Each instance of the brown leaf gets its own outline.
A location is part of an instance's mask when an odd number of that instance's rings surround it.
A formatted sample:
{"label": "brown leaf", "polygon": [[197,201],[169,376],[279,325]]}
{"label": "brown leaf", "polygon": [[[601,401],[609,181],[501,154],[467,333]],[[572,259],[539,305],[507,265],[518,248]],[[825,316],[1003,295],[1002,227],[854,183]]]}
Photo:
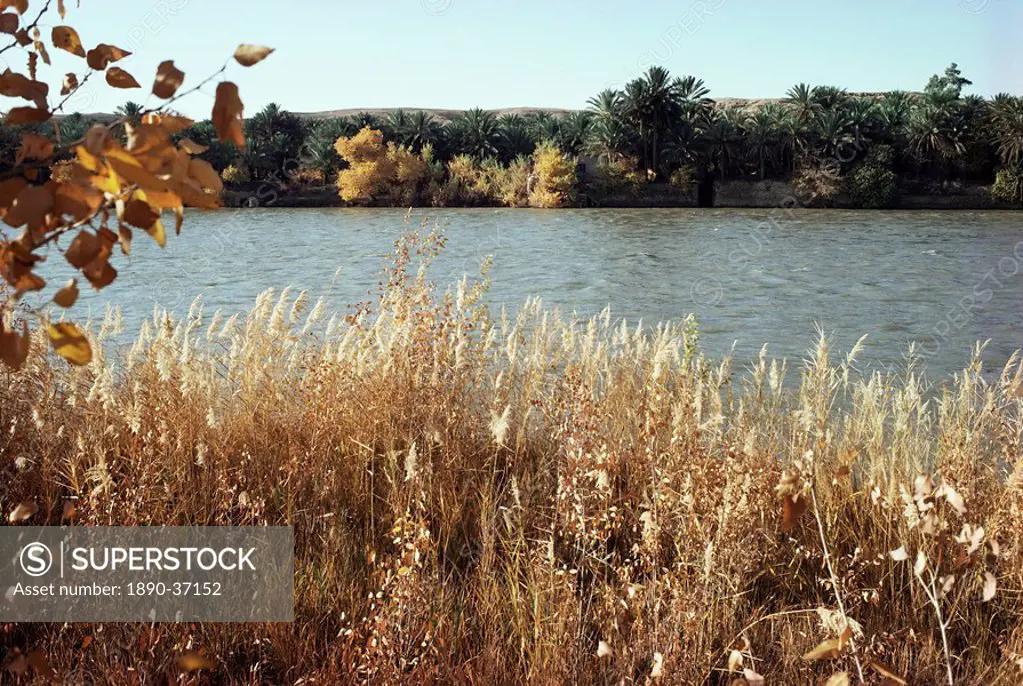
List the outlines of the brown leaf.
{"label": "brown leaf", "polygon": [[807,507],[807,498],[794,499],[790,494],[783,497],[783,508],[781,530],[784,532],[789,532],[794,528],[799,518],[805,511]]}
{"label": "brown leaf", "polygon": [[220,177],[210,163],[201,159],[192,159],[189,163],[189,175],[204,188],[218,193],[223,190],[223,183]]}
{"label": "brown leaf", "polygon": [[198,155],[208,150],[208,147],[197,143],[186,137],[181,139],[178,144],[180,148],[191,155]]}
{"label": "brown leaf", "polygon": [[178,656],[177,661],[178,666],[181,671],[188,672],[205,669],[211,669],[216,667],[216,662],[206,657],[194,652],[186,652]]}
{"label": "brown leaf", "polygon": [[7,114],[6,123],[12,126],[34,124],[45,122],[51,117],[50,113],[45,109],[26,107],[16,107],[10,109]]}
{"label": "brown leaf", "polygon": [[0,76],[0,95],[25,99],[35,103],[38,109],[46,110],[49,87],[46,83],[30,79],[21,74],[13,72],[8,68]]}
{"label": "brown leaf", "polygon": [[110,63],[118,61],[132,54],[115,46],[101,43],[87,53],[86,57],[88,65],[93,69],[99,71],[103,71]]}
{"label": "brown leaf", "polygon": [[24,15],[28,8],[28,0],[0,0],[0,10],[11,8],[14,8],[20,15]]}
{"label": "brown leaf", "polygon": [[237,62],[243,66],[248,67],[255,65],[264,59],[275,50],[272,48],[248,44],[242,44],[235,50],[234,57]]}
{"label": "brown leaf", "polygon": [[81,269],[96,259],[100,252],[102,246],[100,241],[96,235],[87,230],[83,229],[74,239],[65,253],[65,257],[70,264],[76,268]]}
{"label": "brown leaf", "polygon": [[153,113],[149,113],[143,116],[142,123],[145,124],[159,125],[165,129],[167,133],[172,135],[178,133],[194,125],[195,121],[184,116]]}
{"label": "brown leaf", "polygon": [[66,285],[57,291],[53,298],[53,302],[63,308],[69,308],[74,305],[79,295],[79,291],[76,279],[71,279]]}
{"label": "brown leaf", "polygon": [[54,149],[54,143],[45,137],[30,133],[25,133],[22,137],[22,142],[17,152],[15,160],[15,166],[20,166],[25,159],[33,159],[44,160],[49,158],[53,155]]}
{"label": "brown leaf", "polygon": [[816,661],[824,659],[833,659],[838,657],[841,651],[840,646],[840,641],[837,639],[830,639],[822,642],[812,650],[802,656],[803,660],[808,661]]}
{"label": "brown leaf", "polygon": [[79,83],[77,77],[74,73],[66,73],[60,93],[63,97],[64,96],[69,94],[79,86]]}
{"label": "brown leaf", "polygon": [[39,509],[38,505],[33,501],[23,501],[16,506],[14,510],[8,516],[9,523],[14,524],[28,519],[35,515]]}
{"label": "brown leaf", "polygon": [[10,13],[0,14],[0,32],[13,35],[17,33],[19,25],[19,18],[16,14]]}
{"label": "brown leaf", "polygon": [[243,128],[243,111],[244,107],[239,95],[238,87],[232,82],[225,81],[218,84],[215,101],[212,112],[212,121],[218,133],[220,140],[234,143],[237,148],[245,148],[245,140]]}
{"label": "brown leaf", "polygon": [[847,672],[842,671],[834,674],[825,682],[824,686],[850,686],[850,679]]}
{"label": "brown leaf", "polygon": [[[102,206],[104,198],[103,193],[90,184],[87,185],[73,181],[72,182],[60,184],[56,191],[53,211],[61,216],[70,215],[76,221],[80,221],[94,214]],[[83,167],[77,166],[78,171],[84,173]]]}
{"label": "brown leaf", "polygon": [[21,191],[4,217],[4,222],[15,228],[26,225],[33,231],[37,230],[44,225],[46,215],[51,209],[53,205],[53,197],[45,186],[26,186]]}
{"label": "brown leaf", "polygon": [[145,229],[149,230],[159,218],[159,213],[153,210],[150,205],[143,201],[138,199],[132,199],[126,205],[123,219],[128,223],[139,228]]}
{"label": "brown leaf", "polygon": [[57,4],[58,8],[58,13],[62,21],[66,16],[66,9],[64,0],[58,0]]}
{"label": "brown leaf", "polygon": [[85,366],[92,360],[92,353],[90,345],[83,333],[73,323],[67,322],[50,323],[46,329],[52,346],[56,353],[75,366]]}
{"label": "brown leaf", "polygon": [[106,82],[113,87],[123,89],[129,89],[141,87],[134,77],[126,71],[118,67],[111,67],[106,74]]}
{"label": "brown leaf", "polygon": [[19,369],[27,358],[30,347],[30,337],[27,323],[22,321],[22,334],[6,331],[0,321],[0,360],[13,369]]}
{"label": "brown leaf", "polygon": [[185,73],[176,68],[172,60],[161,62],[158,67],[156,76],[153,87],[153,94],[162,99],[169,99],[173,97],[184,81]]}
{"label": "brown leaf", "polygon": [[76,30],[69,26],[56,26],[52,29],[51,36],[51,41],[54,46],[58,48],[80,57],[86,57],[86,52],[83,46],[80,38]]}

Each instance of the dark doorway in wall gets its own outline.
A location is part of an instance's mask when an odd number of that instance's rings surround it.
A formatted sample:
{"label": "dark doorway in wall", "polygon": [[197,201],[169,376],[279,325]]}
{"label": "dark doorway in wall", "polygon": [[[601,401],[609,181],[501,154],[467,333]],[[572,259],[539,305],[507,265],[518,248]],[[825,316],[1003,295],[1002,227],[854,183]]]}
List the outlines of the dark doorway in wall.
{"label": "dark doorway in wall", "polygon": [[708,172],[703,174],[697,188],[697,206],[703,208],[710,208],[714,207],[714,203],[715,189],[714,185],[715,181],[713,173]]}

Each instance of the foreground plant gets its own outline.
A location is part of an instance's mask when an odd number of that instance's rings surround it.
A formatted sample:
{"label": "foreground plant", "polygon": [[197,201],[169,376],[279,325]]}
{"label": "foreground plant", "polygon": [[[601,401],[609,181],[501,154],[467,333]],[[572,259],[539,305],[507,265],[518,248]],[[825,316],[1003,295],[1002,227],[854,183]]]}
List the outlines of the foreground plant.
{"label": "foreground plant", "polygon": [[[186,77],[170,59],[159,64],[151,92],[165,103],[104,125],[94,124],[80,140],[62,141],[59,115],[68,101],[95,75],[103,73],[109,87],[129,90],[142,87],[131,74],[115,64],[132,53],[104,42],[87,51],[77,31],[70,25],[52,26],[49,45],[85,60],[84,75],[65,74],[59,100],[51,99],[49,83],[38,79],[39,62],[50,65],[48,49],[39,26],[51,9],[52,0],[46,0],[33,18],[29,0],[3,0],[0,5],[0,32],[13,36],[0,54],[16,48],[27,55],[28,75],[7,69],[0,77],[0,94],[31,103],[8,110],[5,124],[24,127],[15,161],[0,174],[0,217],[9,227],[22,230],[16,239],[0,232],[0,276],[12,293],[0,303],[0,361],[18,369],[29,355],[29,328],[25,315],[35,316],[45,327],[54,351],[74,365],[87,365],[93,356],[86,335],[72,322],[50,323],[40,310],[22,305],[20,328],[7,310],[25,294],[42,290],[47,282],[34,271],[52,245],[97,290],[109,286],[118,275],[111,261],[116,245],[127,256],[135,229],[142,229],[163,248],[167,236],[160,217],[165,210],[174,213],[176,233],[181,231],[185,206],[212,209],[220,206],[221,178],[207,161],[193,157],[206,149],[186,138],[173,138],[195,123],[168,110],[173,103],[224,73],[228,63],[191,90],[178,93]],[[236,84],[224,80],[217,85],[212,118],[220,139],[244,148],[243,107]],[[233,60],[246,67],[256,64],[273,51],[267,47],[240,45]],[[55,292],[51,302],[63,308],[73,307],[79,292],[76,278]],[[65,1],[56,1],[60,20],[65,20]],[[60,172],[51,174],[51,165],[62,161]]]}
{"label": "foreground plant", "polygon": [[693,321],[643,327],[612,319],[610,310],[590,319],[566,318],[533,299],[514,313],[492,313],[481,304],[486,278],[437,292],[424,265],[444,244],[441,236],[427,233],[400,240],[376,297],[341,314],[290,290],[264,293],[249,313],[209,316],[198,301],[180,319],[158,311],[123,355],[101,343],[117,334],[116,312],[94,326],[97,356],[84,368],[55,363],[38,333],[23,367],[0,383],[0,464],[7,465],[0,505],[16,524],[291,524],[296,530],[296,621],[289,625],[10,625],[2,636],[10,669],[31,675],[42,653],[59,680],[110,684],[173,679],[187,667],[222,683],[830,683],[948,683],[1015,684],[1023,674],[1023,478],[1023,373],[1016,355],[995,375],[981,369],[981,354],[940,390],[929,387],[913,362],[903,373],[858,375],[854,351],[837,361],[822,338],[791,382],[789,366],[762,353],[745,374],[700,355]]}

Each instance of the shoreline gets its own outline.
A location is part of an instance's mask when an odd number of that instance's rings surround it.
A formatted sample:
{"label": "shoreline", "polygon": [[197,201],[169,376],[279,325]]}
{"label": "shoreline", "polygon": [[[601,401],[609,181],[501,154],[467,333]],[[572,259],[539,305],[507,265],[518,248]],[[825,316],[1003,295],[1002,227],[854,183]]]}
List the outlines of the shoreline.
{"label": "shoreline", "polygon": [[[1023,206],[996,200],[990,196],[990,187],[979,185],[964,186],[962,193],[946,194],[907,194],[899,196],[889,208],[863,208],[841,196],[826,204],[802,201],[790,182],[778,181],[731,181],[722,183],[712,205],[702,205],[697,202],[695,189],[686,196],[668,184],[652,185],[636,195],[624,195],[601,198],[580,194],[577,202],[558,209],[817,209],[889,211],[928,211],[951,210],[974,211],[1023,211]],[[351,207],[398,208],[394,205],[368,203],[358,204],[346,203],[332,186],[282,189],[269,182],[225,189],[222,196],[226,208],[340,208]],[[467,209],[471,208],[532,209],[537,208],[496,205],[460,205],[432,206],[423,205],[420,209]]]}

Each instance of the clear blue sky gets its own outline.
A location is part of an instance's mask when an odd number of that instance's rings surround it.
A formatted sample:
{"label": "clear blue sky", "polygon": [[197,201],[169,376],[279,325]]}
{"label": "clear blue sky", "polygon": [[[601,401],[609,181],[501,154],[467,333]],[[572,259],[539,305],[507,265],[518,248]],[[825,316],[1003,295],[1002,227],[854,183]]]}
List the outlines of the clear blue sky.
{"label": "clear blue sky", "polygon": [[[193,85],[218,67],[240,41],[271,45],[278,51],[253,69],[232,65],[227,75],[238,82],[249,114],[272,100],[295,112],[358,107],[501,107],[512,106],[583,107],[588,97],[608,86],[619,86],[654,63],[703,78],[717,97],[778,97],[795,82],[838,85],[853,90],[918,89],[953,60],[975,84],[971,91],[988,96],[1003,90],[1023,94],[1023,53],[1018,34],[1023,22],[1023,0],[631,0],[375,0],[368,2],[313,0],[144,0],[83,0],[80,10],[69,0],[67,22],[77,27],[87,48],[102,40],[137,53],[121,63],[146,89],[114,92],[103,84],[71,103],[84,111],[109,111],[126,99],[144,100],[158,61],[173,57]],[[208,117],[213,87],[182,102],[184,113]],[[53,57],[52,82],[58,84],[65,70],[84,68],[83,61],[65,53]],[[4,110],[13,102],[0,97]]]}

